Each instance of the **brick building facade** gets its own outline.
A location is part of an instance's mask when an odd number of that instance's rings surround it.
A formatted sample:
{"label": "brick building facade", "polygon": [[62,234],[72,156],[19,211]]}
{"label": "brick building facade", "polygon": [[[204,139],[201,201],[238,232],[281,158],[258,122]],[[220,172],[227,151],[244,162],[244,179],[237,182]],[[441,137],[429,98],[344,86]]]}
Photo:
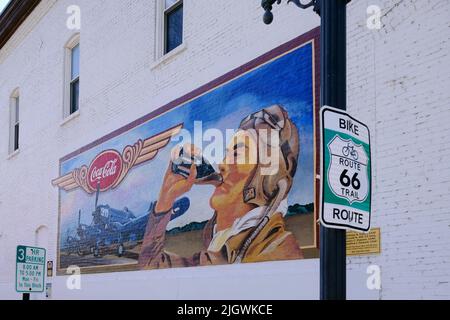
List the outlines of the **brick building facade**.
{"label": "brick building facade", "polygon": [[[58,192],[50,183],[58,174],[60,158],[209,82],[286,42],[317,27],[321,21],[312,11],[299,11],[284,5],[275,7],[275,22],[270,26],[264,25],[259,1],[184,0],[183,44],[162,57],[157,49],[161,40],[156,1],[42,0],[32,11],[0,50],[0,243],[3,253],[0,257],[0,298],[9,299],[19,298],[14,289],[15,249],[18,244],[32,244],[48,248],[48,260],[56,260],[58,213]],[[373,226],[381,228],[381,255],[348,258],[348,298],[378,299],[417,298],[446,299],[450,297],[450,251],[446,248],[450,240],[450,166],[446,160],[450,153],[449,124],[450,119],[449,32],[450,2],[446,0],[426,1],[404,0],[355,0],[348,5],[348,111],[371,127],[374,161]],[[47,279],[53,284],[53,299],[130,298],[184,299],[195,298],[274,299],[278,298],[315,299],[319,298],[319,260],[311,260],[203,268],[132,272],[82,276],[82,290],[67,290],[65,276]],[[80,110],[65,118],[65,47],[78,33],[81,49],[80,61]],[[10,102],[16,93],[20,98],[20,149],[10,153]],[[367,269],[371,265],[381,266],[382,290],[369,290],[366,285]],[[81,8],[81,29],[67,29],[68,9],[73,3]],[[377,5],[381,10],[381,29],[367,28],[369,5]]]}

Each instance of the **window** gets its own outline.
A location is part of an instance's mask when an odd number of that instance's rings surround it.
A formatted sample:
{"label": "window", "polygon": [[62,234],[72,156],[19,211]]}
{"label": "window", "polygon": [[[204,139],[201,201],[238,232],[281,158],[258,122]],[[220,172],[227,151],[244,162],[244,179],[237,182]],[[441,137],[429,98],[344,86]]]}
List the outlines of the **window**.
{"label": "window", "polygon": [[164,0],[164,54],[166,54],[182,44],[183,40],[183,1],[177,0]]}
{"label": "window", "polygon": [[65,49],[65,67],[64,96],[64,100],[63,107],[64,105],[63,117],[66,118],[75,113],[80,109],[80,49],[79,34],[73,36],[70,41],[66,44]]}
{"label": "window", "polygon": [[10,136],[9,153],[11,154],[19,150],[19,144],[20,124],[19,111],[20,101],[19,94],[17,90],[11,97],[10,112]]}
{"label": "window", "polygon": [[79,110],[79,85],[80,81],[79,70],[80,45],[78,43],[71,51],[71,68],[70,91],[70,114],[72,114]]}

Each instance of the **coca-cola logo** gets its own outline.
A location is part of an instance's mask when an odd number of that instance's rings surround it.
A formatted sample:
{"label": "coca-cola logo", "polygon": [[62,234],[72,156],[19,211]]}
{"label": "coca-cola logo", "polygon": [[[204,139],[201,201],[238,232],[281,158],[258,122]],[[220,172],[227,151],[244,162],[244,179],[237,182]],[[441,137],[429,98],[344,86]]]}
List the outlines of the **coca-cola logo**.
{"label": "coca-cola logo", "polygon": [[96,191],[98,184],[100,185],[100,191],[105,191],[112,187],[116,182],[119,179],[122,168],[122,157],[117,151],[113,150],[109,150],[101,153],[94,159],[89,167],[87,179],[87,183],[89,184],[89,187]]}

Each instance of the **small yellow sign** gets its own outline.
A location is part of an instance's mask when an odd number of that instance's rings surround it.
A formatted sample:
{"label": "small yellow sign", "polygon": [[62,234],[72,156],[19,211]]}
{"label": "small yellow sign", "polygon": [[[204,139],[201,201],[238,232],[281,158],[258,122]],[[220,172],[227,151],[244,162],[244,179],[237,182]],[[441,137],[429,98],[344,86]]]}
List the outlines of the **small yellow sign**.
{"label": "small yellow sign", "polygon": [[346,242],[347,248],[347,256],[355,256],[377,254],[381,254],[381,232],[380,228],[373,228],[370,232],[365,234],[351,231],[347,232],[347,238]]}

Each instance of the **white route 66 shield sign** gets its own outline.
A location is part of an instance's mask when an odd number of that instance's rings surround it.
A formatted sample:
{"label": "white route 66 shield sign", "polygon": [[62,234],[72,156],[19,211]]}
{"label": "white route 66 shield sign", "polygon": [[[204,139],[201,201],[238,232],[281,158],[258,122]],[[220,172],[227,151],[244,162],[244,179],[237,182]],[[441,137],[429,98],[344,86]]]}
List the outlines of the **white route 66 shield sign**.
{"label": "white route 66 shield sign", "polygon": [[363,146],[356,144],[350,139],[346,140],[337,135],[329,142],[328,146],[331,157],[331,160],[328,171],[328,180],[331,191],[338,197],[348,200],[350,204],[361,202],[365,201],[369,195],[368,156]]}
{"label": "white route 66 shield sign", "polygon": [[369,232],[371,227],[372,175],[372,166],[370,140],[370,132],[368,126],[341,110],[326,106],[320,110],[321,132],[321,204],[320,219],[322,224],[328,228],[353,230],[359,232]]}

